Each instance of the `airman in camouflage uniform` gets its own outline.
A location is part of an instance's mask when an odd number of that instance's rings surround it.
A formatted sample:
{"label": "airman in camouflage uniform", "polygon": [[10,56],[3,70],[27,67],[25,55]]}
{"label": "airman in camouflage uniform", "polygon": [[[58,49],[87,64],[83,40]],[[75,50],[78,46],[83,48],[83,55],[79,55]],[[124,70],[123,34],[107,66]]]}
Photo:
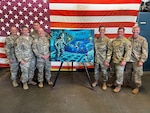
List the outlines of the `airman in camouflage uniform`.
{"label": "airman in camouflage uniform", "polygon": [[7,37],[6,36],[5,45],[5,49],[7,57],[9,61],[10,69],[11,73],[12,85],[15,87],[19,86],[18,85],[17,80],[17,76],[19,68],[19,63],[16,57],[15,52],[16,40],[18,37],[17,33],[18,31],[16,27],[14,26],[13,25],[10,29],[11,35]]}
{"label": "airman in camouflage uniform", "polygon": [[109,66],[109,63],[111,56],[110,57],[111,52],[110,43],[110,39],[106,36],[105,35],[105,28],[104,26],[100,26],[99,29],[100,34],[99,37],[95,38],[95,69],[94,67],[95,71],[95,82],[92,84],[94,88],[98,83],[99,77],[100,79],[99,67],[99,65],[102,72],[103,78],[103,84],[102,89],[105,90],[107,89],[107,87],[106,83],[108,79],[107,70]]}
{"label": "airman in camouflage uniform", "polygon": [[[34,41],[34,39],[39,38],[39,36],[38,31],[41,27],[40,23],[37,21],[36,20],[33,24],[34,31],[30,33],[30,35],[33,39]],[[45,32],[45,35],[49,40],[50,38],[49,34]],[[35,72],[36,76],[38,72],[37,68],[36,67]],[[37,62],[37,58],[35,58],[35,66]]]}
{"label": "airman in camouflage uniform", "polygon": [[115,66],[115,73],[117,78],[116,79],[116,83],[117,85],[113,91],[117,93],[118,92],[121,90],[121,86],[123,83],[123,81],[124,69],[127,61],[129,61],[131,54],[131,45],[129,41],[124,36],[125,29],[121,27],[119,28],[118,29],[118,35],[116,39],[112,41],[112,60]]}
{"label": "airman in camouflage uniform", "polygon": [[25,26],[23,26],[22,29],[22,35],[16,40],[17,44],[16,48],[15,49],[16,56],[18,60],[20,63],[21,70],[22,74],[21,77],[23,85],[23,89],[25,90],[29,89],[28,84],[36,85],[37,84],[33,81],[32,80],[34,76],[35,64],[35,58],[34,54],[32,50],[32,44],[33,40],[32,37],[29,36],[29,31],[27,27]]}
{"label": "airman in camouflage uniform", "polygon": [[[33,25],[34,31],[30,33],[30,36],[34,39],[38,38],[39,36],[38,31],[41,27],[39,22],[34,22]],[[49,34],[45,32],[45,35],[49,40],[50,38]]]}
{"label": "airman in camouflage uniform", "polygon": [[41,89],[43,86],[43,82],[44,70],[45,68],[45,76],[47,81],[49,85],[52,85],[53,84],[52,81],[50,81],[51,76],[50,67],[51,66],[50,61],[49,55],[50,55],[49,45],[49,41],[47,37],[45,37],[45,33],[43,29],[41,27],[38,32],[39,34],[39,38],[34,39],[32,49],[33,47],[33,50],[37,58],[37,65],[36,65],[38,69],[38,80],[39,84],[38,85]]}
{"label": "airman in camouflage uniform", "polygon": [[133,31],[132,29],[133,34],[129,39],[130,43],[131,41],[132,48],[132,52],[130,60],[131,63],[133,68],[133,75],[134,81],[136,86],[132,91],[133,94],[137,94],[139,92],[139,88],[140,88],[142,84],[141,77],[143,74],[143,63],[147,60],[148,56],[148,44],[147,40],[143,37],[139,35],[140,31],[140,27],[138,26],[133,27]]}

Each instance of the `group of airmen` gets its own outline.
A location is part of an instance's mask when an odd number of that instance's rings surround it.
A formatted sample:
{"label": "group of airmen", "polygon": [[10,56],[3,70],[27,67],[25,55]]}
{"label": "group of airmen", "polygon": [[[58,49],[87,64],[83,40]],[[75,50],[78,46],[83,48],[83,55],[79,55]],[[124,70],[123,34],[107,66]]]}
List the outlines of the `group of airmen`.
{"label": "group of airmen", "polygon": [[147,60],[148,56],[148,44],[147,40],[143,37],[139,35],[140,31],[140,27],[138,26],[134,26],[132,29],[132,36],[128,38],[127,39],[124,35],[125,31],[124,27],[119,27],[117,32],[117,36],[114,40],[113,38],[112,40],[105,35],[106,28],[104,26],[100,26],[99,29],[99,36],[95,38],[95,74],[94,79],[95,77],[95,82],[91,85],[95,88],[98,84],[100,76],[100,71],[102,72],[103,80],[102,89],[105,90],[107,89],[108,84],[108,68],[110,68],[110,71],[114,71],[115,75],[115,80],[113,92],[118,93],[121,89],[122,84],[123,86],[124,78],[124,72],[125,68],[126,68],[129,75],[128,76],[133,79],[134,85],[132,92],[133,94],[137,94],[139,91],[142,84],[141,77],[143,74],[143,63]]}
{"label": "group of airmen", "polygon": [[[100,75],[100,71],[103,76],[103,80],[102,89],[106,91],[108,84],[108,69],[115,72],[115,87],[112,92],[118,93],[121,89],[121,87],[123,84],[125,66],[128,70],[127,70],[134,79],[135,86],[132,91],[133,94],[137,94],[139,91],[142,84],[141,77],[143,74],[143,63],[147,60],[148,56],[148,45],[147,40],[143,37],[139,35],[140,31],[140,26],[134,26],[132,30],[132,36],[128,38],[124,37],[125,31],[124,27],[119,27],[117,33],[117,37],[113,39],[108,38],[105,34],[106,30],[105,26],[99,26],[99,35],[94,40],[95,49],[94,76],[95,80],[92,84],[93,87],[96,87],[99,83]],[[36,68],[38,69],[38,73],[37,77],[38,83],[38,87],[42,88],[44,79],[44,71],[45,73],[45,77],[49,85],[52,85],[50,67],[51,65],[50,60],[50,56],[49,44],[50,36],[43,30],[38,22],[34,22],[33,26],[34,30],[33,32],[29,33],[29,27],[23,26],[21,30],[21,36],[17,35],[18,29],[13,25],[10,29],[11,35],[6,38],[5,47],[7,57],[9,61],[11,74],[12,84],[16,88],[18,85],[17,80],[18,70],[21,69],[21,81],[23,84],[23,89],[25,90],[29,89],[28,84],[36,85],[37,83],[33,81],[34,73]],[[127,66],[131,66],[128,69]]]}
{"label": "group of airmen", "polygon": [[25,90],[29,89],[29,88],[28,84],[37,85],[37,83],[34,81],[33,80],[36,67],[38,71],[38,77],[37,75],[38,82],[38,86],[41,88],[43,87],[44,75],[44,71],[45,73],[45,77],[47,81],[48,84],[51,85],[53,84],[51,80],[50,81],[51,77],[50,66],[51,66],[49,58],[50,53],[49,46],[49,42],[50,36],[43,30],[38,22],[34,22],[33,26],[34,30],[34,31],[30,33],[29,30],[29,28],[25,26],[22,26],[21,31],[21,35],[18,35],[18,31],[17,27],[13,26],[10,29],[11,36],[6,37],[5,46],[6,54],[9,61],[10,67],[12,84],[14,87],[18,87],[19,85],[17,81],[18,73],[20,69],[21,71],[21,75],[20,79],[23,85],[23,89]]}

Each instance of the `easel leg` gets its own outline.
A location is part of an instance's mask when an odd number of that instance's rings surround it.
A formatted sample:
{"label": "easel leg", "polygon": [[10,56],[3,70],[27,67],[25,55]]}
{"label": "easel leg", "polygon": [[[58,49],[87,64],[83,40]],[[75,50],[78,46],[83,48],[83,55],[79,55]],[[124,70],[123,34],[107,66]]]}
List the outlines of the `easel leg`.
{"label": "easel leg", "polygon": [[85,67],[87,77],[90,84],[93,90],[92,82],[87,68],[85,64],[86,63],[82,63],[84,64],[84,69]]}
{"label": "easel leg", "polygon": [[73,61],[72,63],[72,73],[73,71]]}
{"label": "easel leg", "polygon": [[59,71],[58,71],[53,84],[52,88],[54,88],[59,75],[61,69],[63,64],[63,62],[61,62],[61,64],[59,68]]}

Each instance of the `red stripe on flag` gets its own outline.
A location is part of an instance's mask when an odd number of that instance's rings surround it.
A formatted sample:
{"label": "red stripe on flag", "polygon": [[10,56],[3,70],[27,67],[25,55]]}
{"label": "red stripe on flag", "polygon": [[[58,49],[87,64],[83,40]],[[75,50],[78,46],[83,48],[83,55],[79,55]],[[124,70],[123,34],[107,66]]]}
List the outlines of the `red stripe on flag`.
{"label": "red stripe on flag", "polygon": [[127,11],[121,10],[116,10],[118,11],[113,10],[105,11],[106,10],[101,11],[103,10],[97,11],[99,10],[95,11],[85,11],[71,10],[50,10],[49,13],[50,11],[50,15],[55,15],[70,16],[125,16],[123,15],[128,16],[137,16],[138,12],[137,10],[125,10]]}
{"label": "red stripe on flag", "polygon": [[0,53],[0,58],[7,58],[6,54]]}
{"label": "red stripe on flag", "polygon": [[112,27],[117,27],[122,26],[127,27],[131,27],[135,25],[135,22],[106,22],[92,23],[75,23],[61,22],[52,22],[50,23],[51,27],[64,28],[98,28],[101,24],[101,26]]}
{"label": "red stripe on flag", "polygon": [[[71,69],[72,67],[72,66],[63,66],[63,69]],[[60,66],[52,66],[52,68],[54,68],[58,69]],[[75,68],[75,66],[73,66],[73,68]]]}
{"label": "red stripe on flag", "polygon": [[0,47],[3,48],[4,48],[4,43],[0,42]]}
{"label": "red stripe on flag", "polygon": [[49,3],[78,3],[91,4],[89,3],[94,4],[126,4],[137,3],[141,3],[141,0],[49,0]]}
{"label": "red stripe on flag", "polygon": [[9,67],[9,64],[0,64],[1,69],[3,67]]}

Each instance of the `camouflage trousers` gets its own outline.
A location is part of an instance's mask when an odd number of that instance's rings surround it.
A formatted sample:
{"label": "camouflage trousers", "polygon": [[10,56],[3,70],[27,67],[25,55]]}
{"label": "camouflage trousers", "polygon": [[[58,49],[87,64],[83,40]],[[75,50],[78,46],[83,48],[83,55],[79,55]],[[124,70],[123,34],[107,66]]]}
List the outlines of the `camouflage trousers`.
{"label": "camouflage trousers", "polygon": [[95,77],[94,75],[95,80],[99,80],[100,76],[100,70],[101,70],[103,78],[103,81],[107,81],[108,80],[108,76],[107,71],[108,68],[102,63],[98,64],[100,63],[95,63],[94,71],[95,69],[94,74],[95,72]]}
{"label": "camouflage trousers", "polygon": [[20,64],[22,75],[21,74],[21,79],[22,83],[24,83],[28,82],[28,81],[33,79],[34,75],[35,67],[35,59],[31,59],[33,60],[28,61],[27,60],[25,64]]}
{"label": "camouflage trousers", "polygon": [[15,59],[14,62],[9,64],[10,65],[11,79],[12,80],[16,80],[17,78],[19,67],[19,61],[18,63],[17,59]]}
{"label": "camouflage trousers", "polygon": [[38,82],[40,82],[44,81],[44,70],[45,72],[45,77],[47,81],[49,81],[51,77],[51,75],[50,68],[51,64],[49,60],[50,59],[47,59],[37,58],[37,65],[36,66],[38,70]]}
{"label": "camouflage trousers", "polygon": [[138,62],[132,62],[134,63],[129,63],[130,67],[129,65],[130,68],[127,68],[128,73],[132,76],[133,76],[133,80],[136,86],[139,87],[142,85],[141,77],[143,74],[143,66],[138,66]]}
{"label": "camouflage trousers", "polygon": [[116,82],[118,85],[122,85],[123,83],[124,74],[124,70],[125,66],[121,66],[120,63],[114,63],[115,69],[116,78]]}
{"label": "camouflage trousers", "polygon": [[141,77],[143,74],[143,66],[138,66],[138,64],[139,63],[135,62],[133,64],[133,73],[134,81],[137,87],[140,87],[142,84]]}

